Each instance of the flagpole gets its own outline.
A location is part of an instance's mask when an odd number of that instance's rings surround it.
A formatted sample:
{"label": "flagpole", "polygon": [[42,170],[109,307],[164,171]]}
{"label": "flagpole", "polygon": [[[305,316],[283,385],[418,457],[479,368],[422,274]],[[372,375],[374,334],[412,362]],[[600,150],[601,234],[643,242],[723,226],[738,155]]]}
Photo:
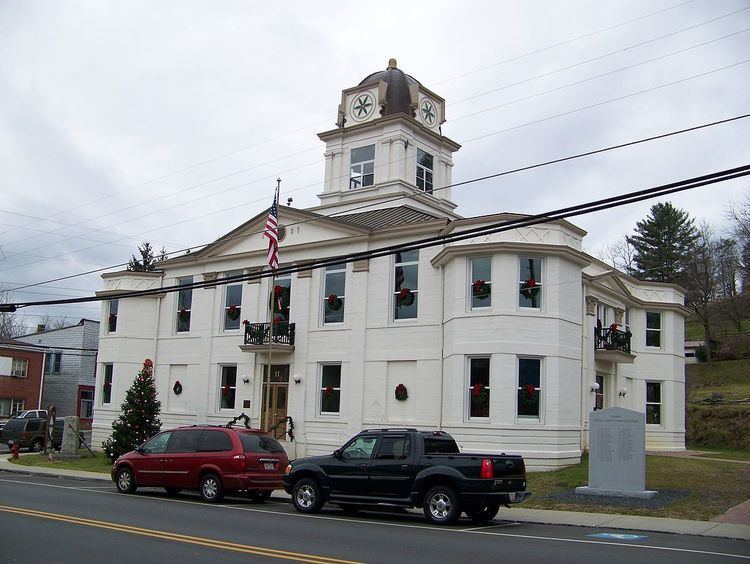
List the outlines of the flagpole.
{"label": "flagpole", "polygon": [[[265,411],[264,430],[268,431],[271,426],[269,423],[271,395],[271,385],[272,349],[274,330],[274,308],[276,269],[272,267],[272,274],[270,286],[269,301],[269,342],[267,358],[267,381],[265,399]],[[275,205],[278,206],[281,179],[277,177],[277,185],[274,200]]]}

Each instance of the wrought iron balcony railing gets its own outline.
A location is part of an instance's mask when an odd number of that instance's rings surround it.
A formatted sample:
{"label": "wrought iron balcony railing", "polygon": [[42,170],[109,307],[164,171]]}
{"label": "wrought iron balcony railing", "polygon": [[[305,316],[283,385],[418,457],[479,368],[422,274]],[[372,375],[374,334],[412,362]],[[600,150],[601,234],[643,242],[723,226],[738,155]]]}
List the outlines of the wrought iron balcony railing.
{"label": "wrought iron balcony railing", "polygon": [[[271,332],[271,323],[249,323],[245,325],[244,342],[245,345],[268,345]],[[273,325],[273,334],[271,338],[273,344],[289,345],[293,346],[295,339],[295,324],[286,322],[275,322]]]}
{"label": "wrought iron balcony railing", "polygon": [[594,327],[595,345],[595,349],[614,350],[630,354],[631,333],[628,331],[613,330],[609,328],[602,328]]}

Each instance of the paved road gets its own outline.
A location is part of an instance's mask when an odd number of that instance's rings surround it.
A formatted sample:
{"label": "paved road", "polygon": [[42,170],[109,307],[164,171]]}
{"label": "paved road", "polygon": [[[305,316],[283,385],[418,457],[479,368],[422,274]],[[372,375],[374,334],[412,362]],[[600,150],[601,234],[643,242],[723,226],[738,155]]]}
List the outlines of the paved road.
{"label": "paved road", "polygon": [[[603,562],[612,563],[651,562],[737,562],[750,559],[750,541],[627,531],[643,538],[598,538],[590,536],[609,532],[598,529],[494,521],[490,526],[476,527],[467,520],[448,528],[429,526],[417,512],[365,512],[351,518],[332,506],[316,517],[297,514],[288,503],[276,502],[258,505],[237,497],[218,505],[203,504],[195,494],[187,493],[171,499],[159,490],[141,490],[135,495],[120,495],[107,483],[1,473],[0,478],[0,537],[2,541],[1,562],[107,562],[111,564],[126,562],[204,561],[219,562],[299,560],[315,562],[461,562],[469,559],[474,562]],[[621,536],[624,531],[610,531]]]}

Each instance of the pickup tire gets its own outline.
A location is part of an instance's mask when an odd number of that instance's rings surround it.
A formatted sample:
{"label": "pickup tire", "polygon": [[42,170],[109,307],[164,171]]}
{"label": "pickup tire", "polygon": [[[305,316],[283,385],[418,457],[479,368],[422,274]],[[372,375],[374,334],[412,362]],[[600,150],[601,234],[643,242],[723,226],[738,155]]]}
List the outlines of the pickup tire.
{"label": "pickup tire", "polygon": [[35,438],[32,442],[30,447],[33,452],[40,452],[43,450],[44,444],[43,439],[39,438]]}
{"label": "pickup tire", "polygon": [[292,503],[297,511],[303,513],[318,513],[321,509],[324,503],[323,494],[320,485],[315,479],[309,478],[302,478],[296,482],[292,490]]}
{"label": "pickup tire", "polygon": [[497,515],[500,506],[498,503],[490,502],[485,502],[479,506],[464,510],[466,514],[473,522],[480,523],[490,521]]}
{"label": "pickup tire", "polygon": [[455,491],[452,487],[444,485],[438,485],[429,489],[425,496],[423,504],[423,512],[428,521],[434,524],[443,525],[455,523],[459,518],[461,511],[458,497]]}

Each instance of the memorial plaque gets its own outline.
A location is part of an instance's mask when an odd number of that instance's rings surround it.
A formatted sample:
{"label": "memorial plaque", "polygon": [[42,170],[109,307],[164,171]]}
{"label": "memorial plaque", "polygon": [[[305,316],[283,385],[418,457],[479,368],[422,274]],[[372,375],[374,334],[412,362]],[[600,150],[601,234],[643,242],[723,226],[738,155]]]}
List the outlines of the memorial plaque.
{"label": "memorial plaque", "polygon": [[607,409],[591,412],[589,423],[589,486],[576,488],[576,493],[595,495],[608,495],[642,497],[651,497],[658,492],[645,491],[645,413],[617,407],[612,407]]}

